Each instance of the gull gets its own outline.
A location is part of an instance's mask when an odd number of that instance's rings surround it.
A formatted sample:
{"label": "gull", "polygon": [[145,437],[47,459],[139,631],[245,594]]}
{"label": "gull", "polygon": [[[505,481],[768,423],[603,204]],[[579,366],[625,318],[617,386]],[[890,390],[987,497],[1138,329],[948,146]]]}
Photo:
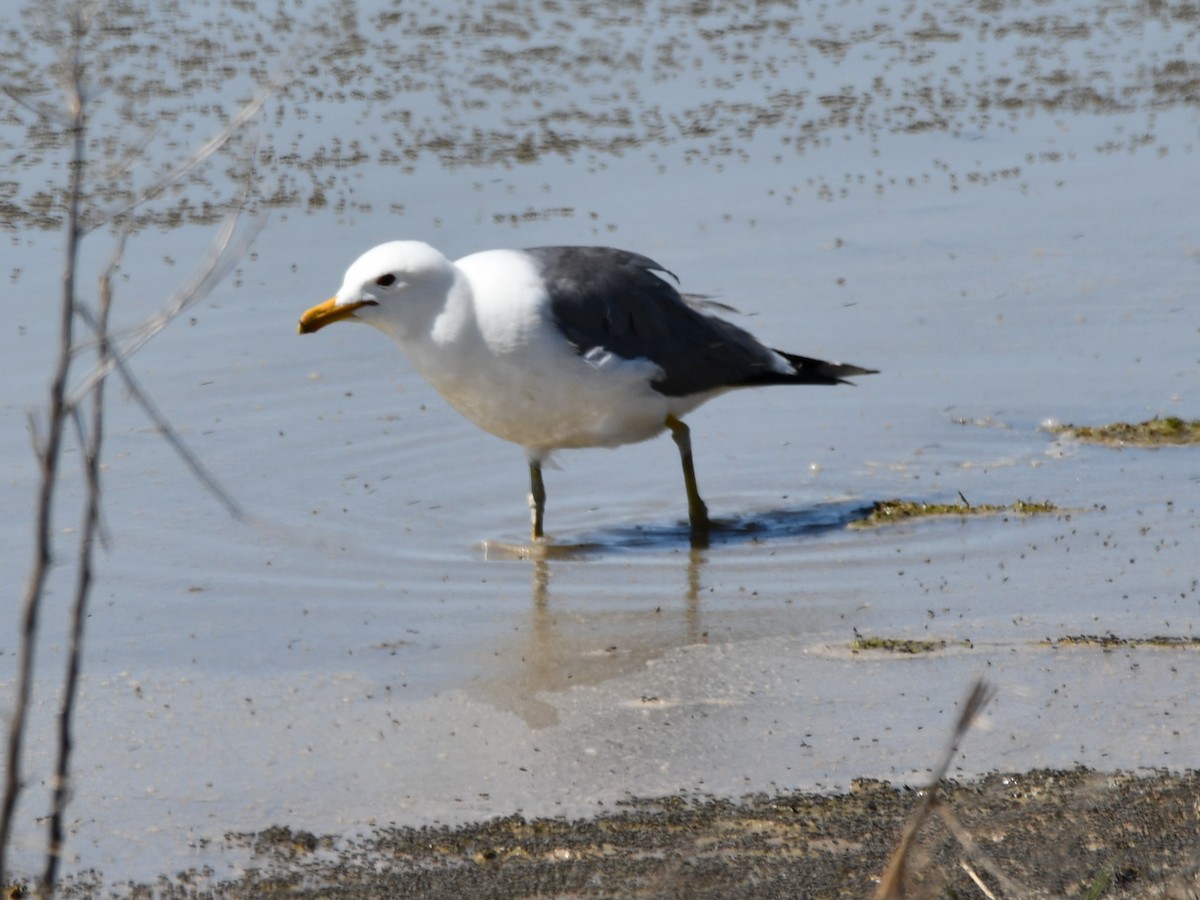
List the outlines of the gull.
{"label": "gull", "polygon": [[531,535],[534,543],[544,541],[545,488],[541,468],[555,450],[633,444],[669,431],[680,452],[692,538],[704,538],[713,526],[696,484],[689,429],[682,418],[706,401],[733,389],[771,385],[834,385],[875,370],[773,350],[746,331],[711,313],[714,308],[731,309],[694,295],[682,295],[670,281],[675,275],[643,254],[606,247],[564,246],[486,250],[452,261],[425,242],[402,240],[379,244],[349,266],[338,294],[302,314],[298,331],[306,335],[342,319],[370,324],[395,340],[412,365],[456,410],[482,429],[524,448],[530,473]]}

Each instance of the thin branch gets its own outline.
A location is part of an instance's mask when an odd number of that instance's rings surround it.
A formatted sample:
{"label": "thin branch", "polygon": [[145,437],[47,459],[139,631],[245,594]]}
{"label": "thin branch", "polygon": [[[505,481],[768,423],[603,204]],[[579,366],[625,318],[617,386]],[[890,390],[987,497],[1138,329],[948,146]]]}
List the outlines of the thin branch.
{"label": "thin branch", "polygon": [[[73,600],[69,651],[58,721],[58,752],[53,785],[52,809],[49,818],[46,860],[40,888],[42,897],[52,897],[55,891],[65,838],[64,817],[70,794],[70,762],[74,743],[73,730],[73,714],[82,664],[84,633],[93,578],[94,551],[100,529],[101,496],[100,463],[104,432],[104,380],[98,383],[91,396],[91,422],[85,438],[79,443],[84,457],[85,482],[87,493],[77,552],[76,586]],[[112,354],[108,335],[108,324],[112,301],[112,276],[123,254],[127,231],[119,235],[114,255],[100,277],[98,286],[99,306],[94,325],[98,340],[98,353],[101,363]]]}
{"label": "thin branch", "polygon": [[[108,368],[115,371],[122,379],[130,394],[143,410],[155,427],[194,475],[218,500],[234,518],[242,520],[244,515],[240,507],[201,462],[142,387],[124,361],[115,355],[110,355]],[[94,330],[98,327],[90,311],[81,309],[79,314]]]}
{"label": "thin branch", "polygon": [[178,164],[143,188],[129,200],[102,213],[88,224],[88,231],[94,230],[129,212],[158,195],[185,177],[223,147],[255,117],[269,98],[292,76],[284,69],[270,79],[226,124],[222,129]]}
{"label": "thin branch", "polygon": [[[244,190],[238,197],[233,209],[225,218],[200,265],[184,283],[173,292],[161,309],[147,317],[140,325],[123,329],[119,340],[127,341],[124,346],[114,349],[112,356],[102,362],[98,362],[67,398],[71,406],[82,403],[98,381],[110,374],[117,362],[126,360],[139,350],[179,315],[202,298],[225,277],[261,228],[257,222],[252,235],[243,237],[234,247],[230,248],[248,191]],[[94,341],[76,343],[74,352],[80,354],[93,351],[97,345]]]}
{"label": "thin branch", "polygon": [[[90,99],[84,92],[88,73],[84,52],[89,26],[109,0],[68,0],[64,3],[30,7],[44,19],[38,38],[63,54],[54,76],[61,84],[65,109],[57,109],[5,86],[3,90],[22,108],[64,129],[68,164],[59,339],[43,421],[30,414],[30,433],[41,476],[34,513],[34,556],[24,595],[14,697],[6,741],[0,821],[0,886],[9,884],[7,858],[23,783],[22,761],[33,691],[40,616],[54,557],[54,507],[66,432],[73,424],[83,457],[86,494],[77,553],[69,648],[58,720],[58,745],[44,870],[40,882],[40,896],[51,898],[56,890],[66,832],[64,820],[69,801],[74,712],[82,664],[87,608],[94,577],[94,554],[97,541],[103,541],[100,465],[104,434],[104,384],[115,370],[154,425],[197,477],[238,518],[242,512],[197,459],[130,372],[126,360],[192,304],[204,297],[238,263],[266,218],[257,216],[247,228],[238,229],[254,185],[248,178],[204,262],[188,282],[170,297],[166,306],[119,346],[109,327],[113,277],[122,255],[126,234],[120,235],[114,257],[100,277],[98,310],[94,313],[75,297],[81,240],[95,229],[126,217],[132,210],[170,189],[240,135],[287,78],[283,73],[269,80],[212,138],[124,202],[85,221],[85,192]],[[138,150],[153,137],[149,133],[131,145],[130,152],[96,177],[114,178],[133,171]],[[72,364],[79,354],[95,351],[96,365],[71,391]],[[91,342],[76,342],[75,317],[92,331]],[[255,142],[248,139],[240,145],[252,165]]]}
{"label": "thin branch", "polygon": [[[134,399],[192,473],[218,500],[235,519],[243,520],[244,515],[240,507],[201,462],[142,387],[127,365],[128,358],[164,329],[171,321],[204,296],[229,272],[263,226],[265,219],[259,216],[234,244],[233,239],[244,194],[212,243],[203,265],[171,298],[165,306],[134,332],[133,340],[117,352],[109,345],[110,352],[102,356],[94,368],[68,398],[70,405],[78,404],[112,371],[117,371]],[[76,312],[99,337],[101,330],[88,309],[80,305]]]}
{"label": "thin branch", "polygon": [[26,423],[29,434],[31,447],[35,457],[39,464],[39,471],[44,471],[43,459],[44,451],[44,442],[40,432],[40,428],[35,409],[29,409],[26,415]]}
{"label": "thin branch", "polygon": [[[83,48],[92,18],[102,9],[105,0],[72,0],[67,9],[35,7],[45,19],[47,42],[62,49],[63,64],[60,69],[65,109],[56,109],[3,85],[4,93],[33,115],[64,128],[69,153],[58,351],[52,372],[44,423],[31,413],[30,434],[41,477],[34,514],[34,555],[22,602],[15,694],[7,733],[0,818],[0,886],[9,883],[7,857],[23,787],[22,761],[33,694],[41,613],[54,556],[54,508],[66,431],[73,425],[84,463],[85,499],[77,552],[68,655],[58,718],[58,750],[53,778],[45,863],[39,886],[42,898],[55,895],[66,835],[65,819],[70,797],[70,764],[74,745],[73,720],[82,665],[87,609],[94,578],[94,557],[97,541],[103,542],[100,465],[104,434],[104,387],[107,376],[116,371],[155,426],[195,475],[236,518],[242,512],[190,450],[130,372],[125,361],[190,305],[204,297],[239,261],[266,218],[260,217],[235,240],[253,184],[246,178],[234,208],[194,277],[170,298],[166,307],[133,334],[130,343],[118,348],[109,329],[113,275],[122,257],[126,234],[119,235],[116,252],[100,277],[98,310],[94,314],[76,298],[77,269],[83,237],[168,190],[244,131],[285,77],[274,77],[211,139],[120,206],[84,222],[89,99],[85,95],[86,68]],[[74,391],[69,388],[76,355],[94,350],[97,364]],[[110,178],[132,169],[138,151],[153,135],[147,134],[120,160],[99,176]],[[75,342],[75,316],[93,331],[91,346]]]}
{"label": "thin branch", "polygon": [[[86,450],[89,439],[89,430],[84,421],[83,412],[80,406],[70,409],[70,416],[74,428],[77,445]],[[108,550],[110,540],[102,521],[98,527],[97,539],[102,549]],[[81,456],[84,472],[84,483],[86,487],[88,474],[87,469],[89,460],[85,451]]]}
{"label": "thin branch", "polygon": [[146,127],[140,137],[135,140],[131,140],[122,152],[122,156],[119,160],[106,164],[100,172],[96,173],[96,177],[88,180],[102,182],[106,180],[114,180],[131,171],[136,160],[140,158],[145,158],[147,148],[160,131],[157,127]]}
{"label": "thin branch", "polygon": [[71,125],[71,117],[49,103],[42,103],[36,106],[16,92],[10,84],[0,85],[0,90],[16,103],[42,121],[54,123],[69,129]]}
{"label": "thin branch", "polygon": [[82,68],[81,51],[84,28],[81,9],[77,5],[71,21],[70,77],[67,89],[72,149],[68,180],[67,229],[63,264],[58,356],[50,387],[47,434],[38,454],[42,476],[36,507],[34,534],[35,554],[23,601],[16,695],[8,736],[4,794],[0,812],[0,885],[7,884],[7,855],[18,798],[22,788],[21,766],[25,732],[32,687],[41,602],[53,557],[53,504],[66,415],[65,397],[70,368],[77,259],[80,239],[81,186],[85,164],[86,130],[82,93]]}
{"label": "thin branch", "polygon": [[236,201],[234,210],[227,217],[201,265],[188,281],[172,294],[164,307],[130,332],[130,340],[106,360],[97,364],[71,393],[67,402],[73,406],[81,403],[90,391],[119,364],[125,362],[188,308],[203,298],[234,268],[265,223],[265,216],[257,216],[236,242],[233,240],[246,196],[244,192]]}

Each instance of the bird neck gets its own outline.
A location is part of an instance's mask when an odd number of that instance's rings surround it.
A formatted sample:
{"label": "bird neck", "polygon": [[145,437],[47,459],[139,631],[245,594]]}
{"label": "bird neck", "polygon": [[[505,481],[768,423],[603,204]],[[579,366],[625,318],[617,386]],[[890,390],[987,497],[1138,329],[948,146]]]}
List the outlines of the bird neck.
{"label": "bird neck", "polygon": [[472,351],[482,343],[474,308],[471,287],[464,274],[455,269],[454,278],[436,299],[431,297],[414,298],[401,328],[389,328],[388,333],[401,347],[415,369],[443,392],[453,389],[453,385],[471,372],[470,366],[463,366],[463,360],[473,357]]}
{"label": "bird neck", "polygon": [[478,327],[476,319],[471,285],[464,273],[455,266],[453,280],[443,297],[443,301],[431,320],[426,334],[430,342],[436,347],[445,347],[471,340],[472,336],[478,337]]}

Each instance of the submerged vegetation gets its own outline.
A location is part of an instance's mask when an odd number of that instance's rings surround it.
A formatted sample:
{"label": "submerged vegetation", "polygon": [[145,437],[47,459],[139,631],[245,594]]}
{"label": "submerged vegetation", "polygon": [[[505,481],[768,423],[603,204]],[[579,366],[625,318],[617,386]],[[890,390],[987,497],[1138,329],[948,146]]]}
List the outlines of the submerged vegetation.
{"label": "submerged vegetation", "polygon": [[[1046,638],[1037,642],[1037,646],[1053,649],[1076,647],[1087,648],[1098,648],[1105,651],[1121,648],[1153,648],[1183,650],[1200,649],[1200,637],[1191,636],[1154,635],[1146,637],[1124,637],[1110,632],[1106,634],[1080,634]],[[969,638],[955,640],[939,639],[918,639],[896,638],[861,634],[856,631],[848,647],[852,652],[877,651],[908,655],[927,654],[953,647],[974,649],[975,643]]]}
{"label": "submerged vegetation", "polygon": [[876,650],[894,653],[913,655],[946,649],[951,644],[968,648],[973,646],[971,640],[965,640],[949,642],[945,640],[925,640],[889,638],[856,634],[850,645],[851,651],[855,652]]}
{"label": "submerged vegetation", "polygon": [[1151,447],[1200,443],[1200,419],[1185,420],[1179,417],[1172,416],[1163,418],[1157,417],[1137,423],[1117,422],[1100,426],[1079,426],[1068,424],[1055,426],[1050,429],[1052,433],[1091,443],[1117,447],[1124,446]]}
{"label": "submerged vegetation", "polygon": [[1192,636],[1172,636],[1158,635],[1140,638],[1133,637],[1127,638],[1111,633],[1103,635],[1068,635],[1055,639],[1047,638],[1046,642],[1051,648],[1078,646],[1097,647],[1106,650],[1122,647],[1194,648],[1200,648],[1200,637]]}
{"label": "submerged vegetation", "polygon": [[988,504],[971,504],[964,499],[957,503],[928,503],[897,499],[877,501],[868,508],[864,517],[852,523],[850,527],[865,528],[878,526],[916,518],[943,517],[954,516],[962,517],[1010,514],[1023,516],[1030,515],[1051,514],[1061,512],[1060,508],[1048,501],[1017,500],[1008,505]]}

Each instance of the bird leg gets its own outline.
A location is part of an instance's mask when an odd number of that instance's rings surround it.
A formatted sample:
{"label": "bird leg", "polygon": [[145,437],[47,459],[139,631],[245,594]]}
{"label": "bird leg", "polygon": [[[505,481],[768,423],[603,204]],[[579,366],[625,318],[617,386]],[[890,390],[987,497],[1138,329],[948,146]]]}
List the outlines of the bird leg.
{"label": "bird leg", "polygon": [[543,537],[543,524],[546,495],[540,461],[531,461],[529,465],[531,485],[531,491],[529,496],[532,524],[532,541],[541,541]]}
{"label": "bird leg", "polygon": [[688,503],[689,520],[693,535],[707,534],[711,526],[706,506],[699,494],[695,474],[690,439],[690,430],[685,423],[670,414],[665,421],[680,452]]}

